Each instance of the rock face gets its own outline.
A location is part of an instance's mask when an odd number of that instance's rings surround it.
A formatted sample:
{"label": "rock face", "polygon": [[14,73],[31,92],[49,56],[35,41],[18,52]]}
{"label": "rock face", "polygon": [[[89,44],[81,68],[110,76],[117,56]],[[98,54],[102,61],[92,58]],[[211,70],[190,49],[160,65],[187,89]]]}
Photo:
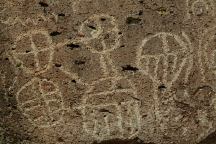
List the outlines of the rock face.
{"label": "rock face", "polygon": [[216,144],[216,18],[216,1],[212,0],[18,0],[0,0],[0,143],[9,144],[122,144]]}

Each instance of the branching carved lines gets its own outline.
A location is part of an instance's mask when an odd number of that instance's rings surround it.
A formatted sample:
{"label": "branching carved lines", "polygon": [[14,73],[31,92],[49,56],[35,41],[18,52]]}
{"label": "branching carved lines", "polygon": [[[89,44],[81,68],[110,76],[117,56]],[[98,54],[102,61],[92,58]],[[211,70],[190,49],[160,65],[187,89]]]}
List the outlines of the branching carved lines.
{"label": "branching carved lines", "polygon": [[[186,56],[183,60],[181,64],[177,68],[178,53],[184,53],[189,56],[190,56],[191,50],[191,49],[187,43],[182,40],[181,39],[181,38],[175,35],[168,33],[159,33],[155,35],[154,35],[143,40],[143,41],[140,47],[138,48],[137,53],[137,63],[136,61],[137,66],[141,69],[141,72],[145,75],[149,76],[154,83],[159,83],[160,81],[158,78],[158,66],[160,61],[163,61],[164,69],[163,79],[163,83],[166,83],[168,87],[172,85],[173,82],[175,82],[179,75],[182,70],[183,67],[186,63],[188,59],[188,57]],[[154,55],[150,55],[147,53],[143,54],[143,49],[149,40],[156,37],[157,37],[161,38],[163,45],[162,47],[163,51],[161,54]],[[168,36],[173,38],[179,44],[181,48],[180,51],[176,52],[168,52],[171,50],[168,45],[166,37],[168,37]],[[167,75],[168,69],[168,61],[167,61],[169,57],[173,58],[173,62],[174,62],[172,66],[172,71],[174,71],[176,72],[171,81],[167,81],[168,77],[168,73]],[[150,73],[150,67],[151,65],[155,65],[154,68],[154,74]],[[146,59],[147,63],[143,68],[143,66],[142,59]],[[186,38],[184,33],[183,36],[185,39],[189,39],[187,37]],[[151,60],[155,61],[155,63],[150,63]]]}
{"label": "branching carved lines", "polygon": [[[48,70],[51,66],[53,58],[54,51],[54,47],[52,44],[52,40],[49,35],[47,31],[41,30],[32,30],[25,34],[23,34],[16,38],[15,44],[12,49],[12,53],[13,57],[19,66],[23,68],[23,70],[27,73],[34,74],[38,74],[43,73]],[[43,45],[39,44],[36,40],[40,39],[42,38],[41,42],[46,43]],[[45,62],[45,64],[43,63],[41,62]],[[47,58],[47,59],[44,58],[48,57]]]}
{"label": "branching carved lines", "polygon": [[37,78],[33,78],[32,80],[27,83],[23,86],[21,88],[17,93],[16,97],[18,104],[19,108],[28,119],[33,124],[40,127],[50,127],[55,125],[59,123],[63,120],[62,116],[64,107],[62,95],[57,85],[52,82],[45,79],[42,80]]}
{"label": "branching carved lines", "polygon": [[[156,119],[160,126],[160,121],[162,117],[160,113],[160,107],[159,109],[160,101],[158,97],[158,87],[161,83],[167,86],[167,91],[168,91],[176,80],[177,80],[179,76],[186,64],[189,64],[186,68],[186,74],[184,79],[186,83],[187,82],[190,71],[192,69],[193,61],[191,54],[192,50],[191,44],[189,39],[184,32],[182,35],[185,41],[183,41],[179,36],[169,33],[161,32],[149,37],[144,39],[140,47],[138,48],[137,53],[137,59],[136,64],[139,68],[142,74],[148,76],[153,82],[154,87],[153,88],[154,91],[153,98],[155,102],[155,113]],[[145,49],[148,42],[154,38],[158,38],[160,39],[162,43],[162,47],[159,49],[162,49],[162,52],[158,52],[157,54],[151,55],[153,54],[144,53],[144,49]],[[167,37],[170,37],[176,41],[179,45],[181,49],[178,49],[178,51],[172,51],[171,47],[169,45]],[[169,64],[168,61],[169,58],[172,58],[172,65]],[[169,70],[168,67],[171,67],[172,75],[168,74]],[[159,71],[159,66],[163,66],[163,73],[160,69]],[[178,55],[179,56],[183,56],[182,55],[185,57],[179,59]],[[162,74],[162,79],[160,79],[159,74],[161,75],[161,72]],[[144,58],[145,62],[142,61]],[[176,64],[180,62],[180,64]]]}

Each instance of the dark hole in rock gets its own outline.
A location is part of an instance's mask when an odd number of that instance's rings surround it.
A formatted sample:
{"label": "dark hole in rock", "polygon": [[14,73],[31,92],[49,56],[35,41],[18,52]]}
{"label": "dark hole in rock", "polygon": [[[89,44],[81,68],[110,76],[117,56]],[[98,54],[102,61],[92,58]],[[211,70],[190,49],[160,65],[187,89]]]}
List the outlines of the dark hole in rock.
{"label": "dark hole in rock", "polygon": [[117,89],[123,89],[123,88],[120,84],[119,86],[118,84]]}
{"label": "dark hole in rock", "polygon": [[216,131],[212,133],[199,143],[197,144],[215,144],[216,142]]}
{"label": "dark hole in rock", "polygon": [[13,95],[9,93],[8,96],[9,97],[13,97]]}
{"label": "dark hole in rock", "polygon": [[58,16],[64,17],[66,15],[63,13],[59,13]]}
{"label": "dark hole in rock", "polygon": [[55,66],[57,67],[61,67],[63,65],[56,63]]}
{"label": "dark hole in rock", "polygon": [[71,82],[76,83],[76,80],[72,80]]}
{"label": "dark hole in rock", "polygon": [[141,9],[138,14],[139,15],[143,15],[143,11]]}
{"label": "dark hole in rock", "polygon": [[61,137],[59,137],[58,140],[58,142],[64,142],[64,139]]}
{"label": "dark hole in rock", "polygon": [[142,4],[144,3],[144,0],[139,0],[139,3]]}
{"label": "dark hole in rock", "polygon": [[48,4],[44,2],[39,2],[40,6],[44,7],[48,7]]}
{"label": "dark hole in rock", "polygon": [[120,35],[123,33],[121,32],[117,33]]}
{"label": "dark hole in rock", "polygon": [[106,21],[106,19],[104,18],[99,19],[102,21]]}
{"label": "dark hole in rock", "polygon": [[33,67],[36,65],[33,63],[29,64]]}
{"label": "dark hole in rock", "polygon": [[92,26],[93,25],[89,25],[87,26],[91,29],[96,30],[96,27]]}
{"label": "dark hole in rock", "polygon": [[105,39],[109,39],[110,35],[108,34],[106,34],[104,38]]}
{"label": "dark hole in rock", "polygon": [[79,60],[75,60],[74,64],[75,63],[77,65],[82,65],[86,63],[85,61]]}
{"label": "dark hole in rock", "polygon": [[161,91],[165,90],[166,88],[167,87],[163,84],[159,86],[158,85],[158,89]]}
{"label": "dark hole in rock", "polygon": [[50,33],[50,36],[56,36],[61,34],[61,32],[55,31],[54,31]]}
{"label": "dark hole in rock", "polygon": [[16,105],[12,105],[12,109],[17,109],[17,106]]}
{"label": "dark hole in rock", "polygon": [[141,22],[141,19],[139,18],[129,17],[126,19],[126,23],[129,24],[137,24]]}
{"label": "dark hole in rock", "polygon": [[29,53],[30,51],[31,50],[26,50],[26,53]]}
{"label": "dark hole in rock", "polygon": [[131,71],[135,72],[139,70],[138,68],[134,67],[133,67],[130,65],[124,65],[126,66],[122,66],[122,71]]}
{"label": "dark hole in rock", "polygon": [[109,110],[105,109],[100,109],[99,112],[111,113]]}
{"label": "dark hole in rock", "polygon": [[125,139],[127,140],[117,139],[106,140],[99,142],[93,142],[93,144],[155,144],[153,143],[146,143],[139,139],[140,138],[135,138],[133,139]]}
{"label": "dark hole in rock", "polygon": [[9,60],[9,58],[5,58],[5,60]]}
{"label": "dark hole in rock", "polygon": [[72,43],[68,44],[67,43],[67,47],[70,47],[71,50],[78,48],[80,48],[80,45]]}
{"label": "dark hole in rock", "polygon": [[145,114],[141,116],[143,117],[141,118],[145,118],[149,115]]}

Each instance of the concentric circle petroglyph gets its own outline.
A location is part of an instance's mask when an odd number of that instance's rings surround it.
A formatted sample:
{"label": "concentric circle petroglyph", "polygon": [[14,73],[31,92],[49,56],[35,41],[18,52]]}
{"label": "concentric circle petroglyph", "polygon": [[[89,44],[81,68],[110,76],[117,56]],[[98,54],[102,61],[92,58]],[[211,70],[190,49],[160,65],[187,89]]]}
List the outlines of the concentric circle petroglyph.
{"label": "concentric circle petroglyph", "polygon": [[21,67],[24,71],[25,72],[31,74],[38,74],[43,73],[48,70],[51,66],[51,64],[53,57],[54,47],[52,44],[52,40],[47,31],[43,30],[32,30],[28,32],[17,37],[17,38],[13,47],[11,51],[14,59],[15,59],[17,67]]}
{"label": "concentric circle petroglyph", "polygon": [[45,79],[33,78],[33,79],[21,87],[21,88],[17,93],[16,98],[18,103],[18,107],[33,125],[40,127],[50,127],[62,122],[63,118],[62,116],[64,107],[62,95],[57,85],[51,81]]}

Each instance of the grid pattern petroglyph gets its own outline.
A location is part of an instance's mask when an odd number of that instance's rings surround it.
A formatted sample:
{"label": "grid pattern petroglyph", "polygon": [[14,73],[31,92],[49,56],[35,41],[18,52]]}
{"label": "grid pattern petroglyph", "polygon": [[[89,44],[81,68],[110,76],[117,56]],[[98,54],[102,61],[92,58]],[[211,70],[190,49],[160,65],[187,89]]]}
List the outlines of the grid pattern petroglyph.
{"label": "grid pattern petroglyph", "polygon": [[34,125],[42,127],[49,127],[57,124],[61,122],[62,120],[62,116],[63,112],[62,111],[64,108],[63,102],[62,95],[57,85],[52,82],[53,81],[48,81],[44,79],[33,78],[32,80],[27,83],[23,86],[21,88],[17,93],[16,100],[17,98],[18,105],[21,110],[25,116],[29,119],[29,121],[33,123]]}

